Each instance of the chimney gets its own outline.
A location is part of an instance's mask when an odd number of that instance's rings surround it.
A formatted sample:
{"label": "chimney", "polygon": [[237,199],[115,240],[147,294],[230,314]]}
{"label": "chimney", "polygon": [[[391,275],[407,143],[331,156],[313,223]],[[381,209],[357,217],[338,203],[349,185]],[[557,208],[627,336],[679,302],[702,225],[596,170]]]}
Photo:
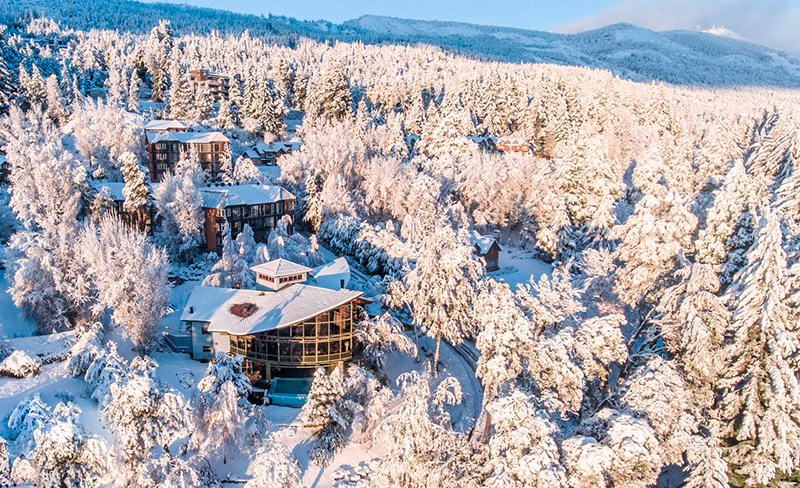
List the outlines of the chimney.
{"label": "chimney", "polygon": [[189,307],[189,312],[190,314],[194,313],[194,307],[192,306]]}
{"label": "chimney", "polygon": [[344,289],[345,285],[345,281],[346,280],[342,279],[340,281],[340,289]]}

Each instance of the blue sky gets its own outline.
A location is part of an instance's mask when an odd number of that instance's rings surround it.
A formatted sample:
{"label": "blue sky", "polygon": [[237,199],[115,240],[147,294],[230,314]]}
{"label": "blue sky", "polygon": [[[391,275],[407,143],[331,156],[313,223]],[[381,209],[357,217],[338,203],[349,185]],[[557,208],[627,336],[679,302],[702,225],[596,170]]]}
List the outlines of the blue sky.
{"label": "blue sky", "polygon": [[170,3],[187,3],[198,6],[223,9],[252,14],[270,13],[305,20],[327,20],[338,23],[367,14],[426,20],[445,20],[466,22],[487,25],[495,25],[540,30],[554,30],[562,26],[597,13],[613,4],[617,0],[557,0],[553,1],[533,0],[497,0],[488,2],[484,0],[352,0],[348,1],[302,0],[269,2],[254,0],[190,0],[186,2],[179,0]]}
{"label": "blue sky", "polygon": [[620,22],[627,22],[658,31],[675,29],[704,30],[714,27],[724,27],[751,41],[800,54],[800,0],[487,0],[352,0],[348,1],[320,0],[295,0],[275,2],[252,0],[170,0],[171,3],[181,3],[253,14],[271,13],[306,20],[327,20],[338,23],[367,14],[426,20],[444,20],[562,32],[577,32]]}

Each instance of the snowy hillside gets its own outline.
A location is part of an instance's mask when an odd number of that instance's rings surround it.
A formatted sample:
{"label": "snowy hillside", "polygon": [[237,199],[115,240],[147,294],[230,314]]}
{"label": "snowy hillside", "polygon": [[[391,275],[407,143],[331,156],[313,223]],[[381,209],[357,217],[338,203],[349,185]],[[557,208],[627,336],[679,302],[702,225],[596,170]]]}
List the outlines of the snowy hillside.
{"label": "snowy hillside", "polygon": [[458,53],[497,61],[548,63],[606,69],[621,77],[637,81],[659,80],[675,84],[721,86],[755,85],[760,86],[800,87],[800,56],[746,42],[718,29],[711,32],[677,31],[657,32],[627,24],[618,24],[577,34],[560,34],[511,28],[475,25],[462,23],[411,20],[367,15],[339,24],[323,21],[302,21],[280,16],[257,16],[178,5],[104,0],[88,3],[36,0],[23,0],[9,3],[3,10],[11,19],[28,12],[42,13],[59,21],[62,26],[80,29],[104,28],[141,33],[147,32],[161,19],[170,19],[176,32],[203,34],[215,30],[236,35],[248,30],[250,35],[269,36],[290,44],[300,37],[322,40],[360,41],[368,43],[428,43]]}

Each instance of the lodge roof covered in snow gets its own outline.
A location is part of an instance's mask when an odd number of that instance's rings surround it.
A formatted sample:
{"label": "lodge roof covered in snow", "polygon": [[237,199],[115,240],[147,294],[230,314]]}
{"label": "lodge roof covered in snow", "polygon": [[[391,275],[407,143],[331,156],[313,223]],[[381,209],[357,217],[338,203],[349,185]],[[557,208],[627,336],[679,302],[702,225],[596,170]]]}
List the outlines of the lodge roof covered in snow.
{"label": "lodge roof covered in snow", "polygon": [[311,273],[311,277],[318,286],[334,289],[348,286],[351,274],[349,264],[344,257],[339,257],[333,261],[314,268]]}
{"label": "lodge roof covered in snow", "polygon": [[179,132],[165,131],[156,133],[152,138],[148,137],[149,143],[168,142],[177,142],[187,144],[197,144],[217,142],[231,142],[226,136],[220,132]]}
{"label": "lodge roof covered in snow", "polygon": [[257,273],[260,273],[275,277],[287,276],[312,272],[311,268],[280,258],[251,267],[251,270]]}
{"label": "lodge roof covered in snow", "polygon": [[183,131],[187,130],[186,124],[177,120],[153,120],[148,122],[144,126],[144,130],[150,132],[175,131]]}
{"label": "lodge roof covered in snow", "polygon": [[[364,292],[342,289],[336,290],[301,284],[296,284],[275,292],[198,286],[193,289],[181,316],[181,321],[197,321],[209,323],[208,330],[212,332],[223,332],[233,335],[246,335],[264,332],[295,324],[345,304],[362,296]],[[248,317],[242,317],[233,313],[230,309],[235,305],[254,304],[257,308]]]}
{"label": "lodge roof covered in snow", "polygon": [[484,236],[474,230],[470,232],[470,240],[473,246],[477,246],[479,251],[481,255],[488,253],[492,246],[497,241],[491,236]]}
{"label": "lodge roof covered in snow", "polygon": [[225,208],[230,206],[255,205],[271,203],[287,200],[295,200],[295,197],[290,192],[279,186],[269,185],[232,185],[234,186],[216,187],[205,187],[200,189],[203,199],[203,208]]}

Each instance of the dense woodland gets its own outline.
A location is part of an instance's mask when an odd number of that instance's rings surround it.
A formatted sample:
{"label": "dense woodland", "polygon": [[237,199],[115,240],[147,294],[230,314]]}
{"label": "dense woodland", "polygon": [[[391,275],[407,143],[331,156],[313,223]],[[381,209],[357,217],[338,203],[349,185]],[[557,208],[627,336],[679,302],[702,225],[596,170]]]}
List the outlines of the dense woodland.
{"label": "dense woodland", "polygon": [[[295,134],[303,149],[279,159],[282,184],[299,198],[295,226],[312,236],[289,236],[283,223],[265,246],[228,238],[206,284],[247,283],[248,264],[282,256],[313,264],[317,240],[361,263],[375,278],[370,286],[388,312],[361,325],[371,365],[317,378],[304,414],[319,429],[314,461],[325,464],[357,427],[379,441],[387,453],[356,479],[343,479],[340,486],[469,487],[650,487],[669,471],[682,471],[687,487],[776,486],[794,481],[800,468],[800,341],[798,323],[800,204],[800,93],[765,89],[710,90],[628,82],[603,71],[550,65],[490,63],[451,55],[433,47],[302,41],[287,46],[254,36],[176,35],[165,21],[144,36],[106,30],[66,31],[43,18],[2,30],[2,136],[12,171],[1,209],[10,295],[46,331],[81,328],[81,339],[69,359],[76,376],[84,376],[116,439],[110,443],[94,438],[76,423],[75,406],[65,402],[52,411],[34,398],[19,407],[8,423],[25,449],[11,476],[23,481],[38,468],[40,486],[218,486],[204,459],[239,442],[257,447],[257,478],[246,486],[300,486],[298,468],[281,442],[258,437],[260,416],[239,400],[250,389],[237,358],[217,358],[191,400],[159,386],[148,354],[169,295],[168,276],[205,258],[198,250],[202,217],[197,187],[212,183],[271,182],[237,156],[253,142],[287,137],[286,115],[292,109],[305,113]],[[476,374],[484,389],[485,434],[473,439],[453,429],[447,411],[462,396],[459,381],[438,372],[439,346],[428,372],[404,374],[394,395],[377,380],[387,351],[413,352],[396,319],[439,341],[473,341],[480,352]],[[211,182],[190,154],[157,190],[150,187],[144,165],[142,121],[160,116],[191,121],[196,130],[222,130],[234,141],[230,160],[219,182]],[[467,230],[495,231],[553,263],[553,275],[514,289],[486,275],[469,242]],[[152,238],[119,220],[92,181],[124,181],[127,212],[152,205],[160,217]],[[186,70],[201,67],[232,75],[230,98],[216,106],[207,90],[191,90]],[[486,153],[467,139],[469,135],[522,136],[536,146],[529,155]],[[104,320],[125,329],[141,356],[128,365],[102,335]]]}

